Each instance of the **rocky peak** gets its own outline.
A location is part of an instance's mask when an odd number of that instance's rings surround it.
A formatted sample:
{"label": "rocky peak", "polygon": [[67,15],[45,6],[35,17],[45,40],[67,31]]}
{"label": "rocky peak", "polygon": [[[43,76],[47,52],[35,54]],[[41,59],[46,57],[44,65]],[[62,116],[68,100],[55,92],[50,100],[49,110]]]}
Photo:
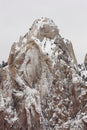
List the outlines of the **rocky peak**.
{"label": "rocky peak", "polygon": [[72,44],[69,40],[65,40],[59,33],[59,31],[57,27],[53,21],[47,18],[40,18],[42,19],[35,20],[32,26],[29,30],[24,36],[20,36],[19,41],[14,43],[12,45],[8,60],[8,65],[0,69],[0,74],[1,78],[0,83],[0,124],[3,124],[0,126],[0,130],[44,130],[83,130],[87,129],[87,120],[86,114],[87,106],[86,101],[87,91],[84,83],[82,80],[81,76],[79,76],[78,71],[77,64],[73,49]]}
{"label": "rocky peak", "polygon": [[30,30],[31,38],[33,36],[37,38],[41,41],[45,38],[44,37],[51,39],[54,39],[59,33],[59,31],[57,27],[53,21],[54,20],[52,20],[48,18],[43,18],[35,20]]}

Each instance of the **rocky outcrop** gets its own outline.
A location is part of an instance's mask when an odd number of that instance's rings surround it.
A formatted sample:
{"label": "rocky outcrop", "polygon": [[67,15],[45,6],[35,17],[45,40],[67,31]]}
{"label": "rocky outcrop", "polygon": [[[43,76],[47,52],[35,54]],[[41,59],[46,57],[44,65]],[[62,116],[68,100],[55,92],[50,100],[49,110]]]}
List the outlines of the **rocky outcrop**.
{"label": "rocky outcrop", "polygon": [[84,64],[87,65],[87,54],[85,55]]}
{"label": "rocky outcrop", "polygon": [[13,44],[9,56],[8,61],[8,65],[3,68],[1,66],[0,73],[0,126],[0,130],[86,130],[87,128],[87,114],[86,116],[87,110],[87,90],[85,85],[78,73],[77,64],[71,42],[62,38],[59,33],[59,31],[57,27],[53,21],[47,18],[42,18],[35,21],[32,26],[29,30],[25,35],[20,37],[19,42]]}
{"label": "rocky outcrop", "polygon": [[70,41],[68,45],[67,43],[67,47],[69,52],[70,57],[74,60],[75,65],[77,66],[78,62],[77,64],[77,60],[74,53],[73,47],[71,42]]}

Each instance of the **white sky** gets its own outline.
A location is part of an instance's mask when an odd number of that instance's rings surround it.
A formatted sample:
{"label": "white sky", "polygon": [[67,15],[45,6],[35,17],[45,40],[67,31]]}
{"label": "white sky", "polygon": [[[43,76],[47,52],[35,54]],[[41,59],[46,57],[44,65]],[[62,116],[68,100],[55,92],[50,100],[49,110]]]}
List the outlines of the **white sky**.
{"label": "white sky", "polygon": [[8,58],[11,46],[14,41],[18,41],[20,35],[24,35],[32,24],[35,19],[42,17],[48,17],[54,20],[54,21],[60,30],[60,35],[61,33],[63,37],[70,40],[73,44],[74,49],[78,62],[83,62],[85,54],[86,53],[87,53],[87,12],[87,0],[0,0],[0,63],[3,59],[4,60],[6,61]]}

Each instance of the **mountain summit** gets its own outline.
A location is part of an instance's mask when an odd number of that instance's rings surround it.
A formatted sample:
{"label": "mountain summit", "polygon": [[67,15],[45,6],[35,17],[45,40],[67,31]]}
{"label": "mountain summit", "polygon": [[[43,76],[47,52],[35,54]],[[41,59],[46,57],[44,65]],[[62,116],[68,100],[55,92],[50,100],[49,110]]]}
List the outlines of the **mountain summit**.
{"label": "mountain summit", "polygon": [[19,42],[14,42],[11,49],[8,60],[8,65],[0,68],[0,130],[87,130],[87,92],[86,86],[79,73],[78,69],[77,62],[73,49],[72,43],[68,40],[64,39],[59,33],[59,29],[51,19],[47,18],[43,18],[35,20],[33,24],[29,30],[24,36],[20,36]]}

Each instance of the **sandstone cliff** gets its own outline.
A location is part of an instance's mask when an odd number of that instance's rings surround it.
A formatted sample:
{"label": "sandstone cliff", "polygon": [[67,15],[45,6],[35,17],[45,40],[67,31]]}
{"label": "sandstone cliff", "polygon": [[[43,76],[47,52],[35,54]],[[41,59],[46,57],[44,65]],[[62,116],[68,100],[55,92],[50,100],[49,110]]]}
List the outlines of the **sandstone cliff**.
{"label": "sandstone cliff", "polygon": [[25,35],[20,37],[19,42],[15,43],[12,45],[8,60],[8,65],[5,67],[0,69],[0,130],[87,130],[87,91],[86,86],[81,77],[78,73],[77,63],[72,46],[71,42],[62,38],[59,33],[58,28],[53,21],[47,18],[42,18],[34,21],[33,25]]}

